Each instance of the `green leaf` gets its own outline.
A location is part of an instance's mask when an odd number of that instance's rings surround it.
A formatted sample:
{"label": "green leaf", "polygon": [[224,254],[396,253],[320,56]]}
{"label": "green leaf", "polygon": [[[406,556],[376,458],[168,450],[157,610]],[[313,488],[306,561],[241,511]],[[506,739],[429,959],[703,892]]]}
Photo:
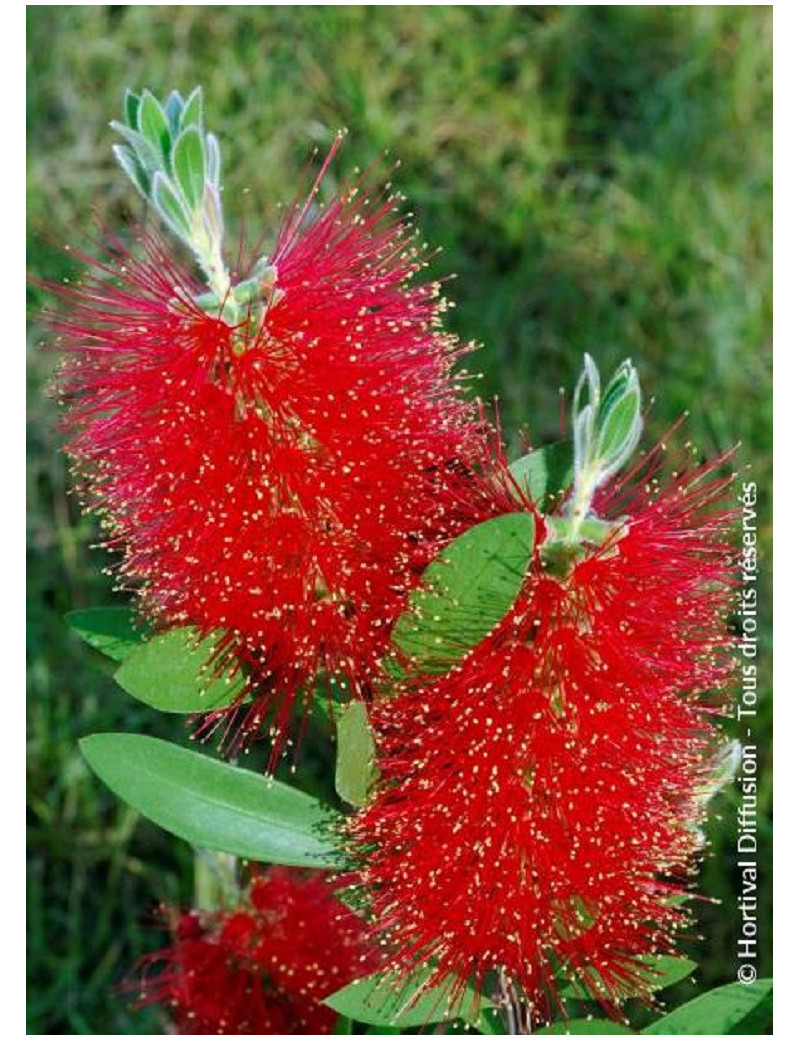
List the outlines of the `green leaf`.
{"label": "green leaf", "polygon": [[124,105],[123,105],[126,121],[129,127],[136,129],[139,125],[138,120],[138,116],[141,99],[139,95],[127,88],[124,97]]}
{"label": "green leaf", "polygon": [[232,854],[248,860],[327,869],[341,869],[344,865],[332,828],[337,816],[308,795],[275,780],[224,763],[155,738],[135,734],[107,733],[88,736],[79,743],[83,756],[94,772],[117,796],[162,828],[192,844]]}
{"label": "green leaf", "polygon": [[772,993],[767,998],[761,1001],[738,1023],[733,1032],[742,1035],[771,1035],[773,1030],[773,1020],[774,1010]]}
{"label": "green leaf", "polygon": [[473,527],[451,543],[424,572],[421,587],[413,592],[410,598],[411,609],[397,620],[393,633],[394,644],[414,662],[420,671],[433,674],[447,671],[459,661],[503,619],[513,605],[520,591],[531,560],[534,536],[534,520],[529,513],[519,512],[495,518]]}
{"label": "green leaf", "polygon": [[572,408],[573,428],[577,426],[578,416],[585,412],[590,416],[589,424],[593,425],[597,410],[600,404],[601,394],[601,383],[598,368],[590,354],[584,352],[583,361],[583,369],[576,384],[573,396]]}
{"label": "green leaf", "polygon": [[164,108],[170,129],[171,137],[175,137],[178,133],[180,128],[180,121],[183,110],[184,104],[181,94],[174,89],[169,95],[165,103]]}
{"label": "green leaf", "polygon": [[150,185],[150,179],[146,170],[138,160],[131,146],[115,144],[112,148],[112,152],[120,165],[134,185],[146,199],[149,199]]}
{"label": "green leaf", "polygon": [[611,409],[616,403],[634,383],[638,381],[638,376],[635,369],[630,360],[627,359],[619,365],[606,388],[598,411],[596,424],[598,428],[602,426]]}
{"label": "green leaf", "polygon": [[497,1007],[489,1007],[483,1009],[474,1023],[472,1023],[474,1027],[480,1034],[487,1035],[508,1035],[508,1025],[506,1013]]}
{"label": "green leaf", "polygon": [[623,526],[620,522],[609,522],[594,518],[588,518],[583,520],[579,526],[577,534],[579,539],[586,542],[597,545],[602,545],[610,536],[614,532],[620,532]]}
{"label": "green leaf", "polygon": [[87,644],[104,655],[116,661],[123,661],[140,646],[144,645],[145,633],[137,625],[135,612],[126,607],[99,607],[69,612],[65,617],[68,624]]}
{"label": "green leaf", "polygon": [[391,683],[398,683],[403,681],[406,677],[406,670],[392,657],[387,656],[382,660],[381,664],[383,671]]}
{"label": "green leaf", "polygon": [[526,497],[538,504],[543,500],[547,490],[547,462],[544,448],[540,448],[533,451],[512,463],[509,468],[512,475],[525,493]]}
{"label": "green leaf", "polygon": [[454,979],[417,994],[430,974],[428,968],[416,971],[399,985],[396,978],[380,973],[355,981],[323,1001],[340,1014],[369,1025],[411,1028],[454,1019],[475,1022],[481,1009],[490,1006],[491,1002],[468,987],[456,1004],[451,1006],[452,993],[460,984]]}
{"label": "green leaf", "polygon": [[642,1030],[642,1034],[695,1035],[724,1035],[733,1033],[738,1025],[759,1007],[766,1011],[771,1000],[773,985],[772,979],[763,979],[747,985],[737,982],[714,989],[688,1002]]}
{"label": "green leaf", "polygon": [[561,498],[572,482],[572,444],[568,442],[557,442],[535,450],[515,461],[509,468],[525,494],[523,502],[532,500],[542,509],[546,510]]}
{"label": "green leaf", "polygon": [[697,963],[688,958],[669,956],[655,956],[649,957],[645,956],[636,959],[653,972],[653,980],[647,987],[652,992],[657,992],[667,988],[690,976],[697,967]]}
{"label": "green leaf", "polygon": [[600,430],[597,456],[603,463],[606,470],[615,471],[629,458],[639,440],[642,428],[642,421],[640,413],[641,395],[637,380],[633,387],[620,397],[610,410]]}
{"label": "green leaf", "polygon": [[172,154],[172,162],[176,180],[191,211],[196,211],[202,202],[206,177],[206,166],[203,140],[199,131],[194,126],[182,131],[175,143]]}
{"label": "green leaf", "polygon": [[[687,958],[667,956],[656,957],[648,956],[635,959],[645,969],[649,981],[646,988],[650,992],[657,992],[675,984],[690,975],[698,967],[695,962]],[[596,992],[605,992],[605,987],[598,975],[597,986],[594,992],[586,985],[575,980],[568,982],[558,988],[561,996],[568,999],[576,999],[584,1001],[596,999]]]}
{"label": "green leaf", "polygon": [[156,636],[127,654],[121,668],[115,673],[115,679],[122,688],[133,697],[163,712],[176,713],[194,713],[215,710],[233,703],[246,687],[244,677],[239,673],[222,678],[213,678],[208,669],[208,664],[218,641],[213,634],[198,642],[195,629],[181,627]]}
{"label": "green leaf", "polygon": [[237,303],[244,307],[259,303],[264,297],[265,293],[274,288],[277,276],[277,269],[266,262],[262,256],[253,269],[251,275],[247,279],[240,282],[232,290]]}
{"label": "green leaf", "polygon": [[196,86],[187,99],[181,116],[180,125],[181,129],[194,125],[202,130],[203,114],[203,94],[202,87]]}
{"label": "green leaf", "polygon": [[375,762],[375,743],[366,706],[361,700],[353,700],[344,709],[337,722],[337,752],[335,776],[336,791],[343,800],[354,806],[363,806],[366,802],[369,791],[378,774]]}
{"label": "green leaf", "polygon": [[573,446],[571,442],[563,441],[544,446],[544,450],[547,463],[547,500],[559,501],[570,487],[573,481]]}
{"label": "green leaf", "polygon": [[164,161],[160,154],[142,134],[117,121],[112,121],[110,126],[124,138],[128,146],[134,154],[138,163],[151,179],[157,171],[164,168]]}
{"label": "green leaf", "polygon": [[194,856],[194,887],[192,903],[194,910],[214,910],[224,907],[238,906],[241,901],[241,892],[238,879],[238,859],[230,854],[204,848],[196,848]]}
{"label": "green leaf", "polygon": [[216,137],[212,133],[207,133],[205,139],[207,170],[207,178],[211,185],[218,189],[220,185],[221,167],[221,159],[219,145]]}
{"label": "green leaf", "polygon": [[[330,730],[331,724],[335,725],[347,706],[336,699],[339,694],[333,689],[337,684],[336,680],[329,679],[330,686],[322,685],[314,690],[307,703],[307,709],[309,713],[309,718],[314,720],[318,724]],[[346,691],[347,685],[344,679],[341,683],[342,689],[341,696],[351,696]]]}
{"label": "green leaf", "polygon": [[182,200],[173,187],[161,171],[157,171],[154,177],[152,185],[152,199],[162,218],[180,238],[184,239],[189,235],[191,223],[190,216]]}
{"label": "green leaf", "polygon": [[605,1019],[585,1019],[572,1019],[554,1024],[536,1031],[536,1035],[564,1035],[568,1034],[579,1035],[633,1034],[634,1030],[627,1026]]}
{"label": "green leaf", "polygon": [[171,135],[167,116],[159,102],[150,91],[145,90],[142,94],[138,114],[138,130],[149,143],[168,160],[171,148]]}

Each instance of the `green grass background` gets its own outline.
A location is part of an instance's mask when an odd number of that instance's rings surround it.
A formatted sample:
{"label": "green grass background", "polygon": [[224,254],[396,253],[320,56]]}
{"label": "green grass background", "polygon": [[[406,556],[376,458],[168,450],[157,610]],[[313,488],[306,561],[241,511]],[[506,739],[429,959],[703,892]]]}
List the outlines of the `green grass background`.
{"label": "green grass background", "polygon": [[[310,150],[325,149],[339,126],[351,131],[332,180],[378,159],[407,197],[427,241],[441,250],[432,263],[436,274],[452,273],[450,328],[485,345],[467,361],[485,398],[498,394],[509,438],[522,429],[536,442],[559,434],[558,387],[572,385],[586,349],[607,373],[622,357],[633,357],[653,402],[647,430],[653,439],[687,408],[687,432],[706,456],[740,441],[739,461],[759,483],[762,561],[760,749],[762,753],[762,974],[770,971],[769,581],[771,474],[771,8],[762,6],[289,7],[79,6],[28,7],[28,164],[29,270],[38,277],[61,278],[74,269],[59,247],[96,242],[95,220],[111,226],[140,209],[110,155],[109,120],[118,114],[124,86],[148,86],[158,94],[204,84],[209,124],[222,138],[228,222],[268,231],[308,179]],[[159,900],[187,902],[191,895],[191,854],[119,804],[88,775],[75,746],[79,735],[123,727],[186,739],[180,723],[155,717],[126,699],[62,624],[65,610],[113,601],[103,555],[87,549],[95,532],[74,508],[46,387],[53,359],[36,348],[43,334],[35,319],[48,294],[32,288],[29,351],[29,1031],[33,1033],[149,1033],[162,1028],[154,1011],[130,1013],[130,998],[114,990],[139,954],[159,940],[147,915]],[[733,980],[736,879],[731,867],[733,794],[722,796],[701,887],[721,902],[700,909],[704,940],[693,943],[701,987]],[[687,987],[668,994],[669,1003],[692,995]]]}

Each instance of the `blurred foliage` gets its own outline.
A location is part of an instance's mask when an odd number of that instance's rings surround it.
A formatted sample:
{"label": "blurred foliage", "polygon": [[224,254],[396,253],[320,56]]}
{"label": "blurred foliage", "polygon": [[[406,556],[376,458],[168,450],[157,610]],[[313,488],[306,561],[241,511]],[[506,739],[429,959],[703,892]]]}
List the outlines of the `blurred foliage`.
{"label": "blurred foliage", "polygon": [[[109,120],[118,115],[124,86],[207,90],[208,124],[222,139],[227,218],[267,233],[312,175],[314,146],[324,151],[339,126],[351,131],[330,183],[359,166],[390,170],[432,248],[432,272],[458,276],[447,282],[451,328],[486,345],[467,359],[482,397],[498,394],[511,443],[520,428],[535,442],[559,436],[559,386],[572,386],[585,350],[591,350],[606,375],[627,355],[639,366],[645,392],[655,394],[647,428],[654,438],[688,408],[684,430],[704,457],[740,441],[739,461],[758,480],[763,559],[761,696],[768,695],[771,438],[771,8],[754,6],[151,7],[80,6],[28,7],[29,269],[37,277],[62,278],[76,269],[62,245],[93,251],[102,231],[141,211],[111,155]],[[180,723],[153,716],[118,692],[60,620],[66,610],[114,600],[100,555],[87,551],[94,532],[74,507],[46,387],[53,359],[34,347],[43,336],[34,316],[47,301],[46,290],[32,287],[29,404],[29,865],[29,1031],[36,1033],[150,1033],[160,1029],[155,1011],[129,1013],[130,998],[114,990],[139,954],[159,940],[147,916],[157,902],[189,900],[191,853],[136,818],[90,778],[76,751],[76,737],[91,731],[128,728],[184,739]],[[717,854],[708,861],[698,886],[722,902],[700,907],[705,940],[694,951],[702,987],[733,978],[736,922],[732,792],[710,833]],[[762,973],[770,971],[770,717],[766,703],[757,722],[762,760]]]}

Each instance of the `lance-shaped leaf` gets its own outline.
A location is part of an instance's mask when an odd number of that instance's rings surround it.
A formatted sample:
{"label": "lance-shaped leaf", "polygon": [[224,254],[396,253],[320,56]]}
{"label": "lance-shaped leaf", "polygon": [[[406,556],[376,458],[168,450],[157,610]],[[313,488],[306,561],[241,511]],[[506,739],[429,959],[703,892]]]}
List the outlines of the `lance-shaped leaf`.
{"label": "lance-shaped leaf", "polygon": [[421,672],[432,674],[446,672],[459,661],[505,617],[518,596],[530,564],[534,541],[534,521],[531,514],[521,512],[501,516],[475,526],[453,541],[429,566],[423,574],[421,585],[410,597],[410,610],[397,621],[393,633],[393,642]]}
{"label": "lance-shaped leaf", "polygon": [[145,167],[139,161],[135,152],[130,146],[122,145],[112,145],[112,151],[119,164],[143,196],[148,199],[150,188],[150,177]]}
{"label": "lance-shaped leaf", "polygon": [[509,470],[523,493],[522,501],[533,501],[543,509],[558,501],[569,487],[572,479],[572,445],[567,442],[558,442],[532,451],[511,464]]}
{"label": "lance-shaped leaf", "polygon": [[144,645],[145,633],[137,626],[135,613],[127,607],[99,607],[73,611],[67,614],[65,619],[71,628],[91,647],[115,661],[123,661],[138,648]]}
{"label": "lance-shaped leaf", "polygon": [[[634,986],[630,996],[636,995],[644,988],[651,992],[657,992],[675,984],[690,975],[697,967],[697,963],[687,958],[668,956],[643,956],[636,959],[636,963],[640,964],[642,969],[640,976],[643,984]],[[572,981],[559,986],[561,997],[577,999],[585,1001],[597,999],[598,995],[609,995],[601,977],[596,975],[593,986],[582,982]]]}
{"label": "lance-shaped leaf", "polygon": [[115,679],[122,688],[133,697],[161,711],[173,713],[195,713],[206,712],[228,706],[240,697],[245,687],[245,678],[239,671],[216,679],[208,666],[217,642],[213,635],[198,642],[196,631],[190,628],[178,628],[154,637],[126,654],[122,665],[115,675]]}
{"label": "lance-shaped leaf", "polygon": [[651,980],[648,984],[648,989],[653,993],[667,988],[690,976],[697,967],[697,963],[688,958],[669,956],[645,956],[636,959],[652,973]]}
{"label": "lance-shaped leaf", "polygon": [[127,88],[124,97],[124,109],[126,121],[131,128],[136,129],[138,126],[138,116],[141,99],[139,95]]}
{"label": "lance-shaped leaf", "polygon": [[162,218],[178,237],[189,241],[191,226],[191,217],[182,198],[176,191],[172,184],[161,171],[157,171],[154,176],[151,190],[152,200]]}
{"label": "lance-shaped leaf", "polygon": [[219,189],[220,185],[221,171],[221,161],[219,145],[216,137],[210,133],[205,134],[205,146],[207,169],[207,178],[210,183],[215,189]]}
{"label": "lance-shaped leaf", "polygon": [[511,473],[527,497],[537,503],[542,502],[547,490],[547,462],[544,449],[540,448],[531,452],[512,463],[509,468]]}
{"label": "lance-shaped leaf", "polygon": [[598,455],[602,462],[604,472],[610,476],[629,459],[640,438],[643,426],[641,415],[641,395],[635,371],[631,379],[632,388],[622,395],[611,407],[600,429],[598,437]]}
{"label": "lance-shaped leaf", "polygon": [[171,135],[173,138],[178,134],[180,127],[180,121],[184,106],[184,102],[181,95],[178,91],[174,90],[170,92],[164,105],[164,111],[167,117]]}
{"label": "lance-shaped leaf", "polygon": [[[127,148],[133,155],[138,166],[149,185],[154,174],[164,168],[164,161],[160,154],[143,135],[118,121],[112,121],[110,125],[115,130],[124,138]],[[144,196],[149,199],[149,189]],[[127,172],[127,168],[123,165]]]}
{"label": "lance-shaped leaf", "polygon": [[[714,989],[688,1002],[642,1030],[642,1034],[679,1035],[724,1035],[734,1033],[743,1022],[759,1010],[764,1012],[764,1025],[768,1024],[771,1013],[773,979],[763,979],[748,985],[737,982]],[[766,1032],[766,1029],[759,1029],[755,1032]]]}
{"label": "lance-shaped leaf", "polygon": [[599,430],[603,425],[610,412],[619,400],[628,392],[638,385],[638,376],[635,369],[630,360],[626,359],[618,367],[611,378],[605,390],[598,410],[596,426]]}
{"label": "lance-shaped leaf", "polygon": [[203,121],[203,92],[202,87],[196,86],[189,95],[185,103],[181,116],[180,125],[181,129],[194,125],[202,129]]}
{"label": "lance-shaped leaf", "polygon": [[143,90],[138,111],[138,131],[163,155],[165,160],[169,158],[171,137],[168,118],[163,108],[153,94],[147,90]]}
{"label": "lance-shaped leaf", "polygon": [[[476,1021],[481,1009],[491,1006],[491,1002],[469,987],[458,986],[456,979],[428,989],[424,985],[430,974],[429,968],[422,968],[403,980],[380,973],[355,981],[327,998],[324,1003],[342,1015],[369,1025],[408,1028],[424,1026],[439,1022],[459,1019],[472,1023]],[[459,993],[459,999],[453,1002],[453,992]]]}
{"label": "lance-shaped leaf", "polygon": [[84,758],[95,773],[120,798],[163,829],[195,845],[221,851],[253,861],[340,870],[344,865],[333,830],[337,815],[306,794],[272,778],[235,767],[156,738],[134,734],[108,733],[89,736],[79,742]]}
{"label": "lance-shaped leaf", "polygon": [[343,800],[354,806],[364,806],[370,789],[377,776],[375,760],[375,743],[366,706],[362,701],[353,700],[343,710],[337,721],[337,753],[335,775],[335,789]]}
{"label": "lance-shaped leaf", "polygon": [[204,141],[197,127],[189,127],[181,133],[173,145],[172,158],[174,173],[188,207],[193,212],[197,210],[202,202],[206,177],[206,167]]}

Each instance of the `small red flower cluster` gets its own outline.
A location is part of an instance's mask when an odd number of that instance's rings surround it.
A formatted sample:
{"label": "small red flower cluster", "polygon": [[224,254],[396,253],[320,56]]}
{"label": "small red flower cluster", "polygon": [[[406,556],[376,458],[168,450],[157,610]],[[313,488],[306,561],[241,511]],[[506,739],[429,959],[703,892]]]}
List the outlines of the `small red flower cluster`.
{"label": "small red flower cluster", "polygon": [[382,776],[371,803],[348,825],[353,848],[363,852],[361,879],[373,894],[378,929],[394,952],[389,964],[403,974],[420,961],[437,965],[432,983],[454,978],[480,987],[501,968],[541,1022],[559,1011],[559,992],[571,980],[614,1015],[625,997],[646,994],[652,975],[638,957],[674,951],[675,932],[685,921],[685,910],[673,900],[692,871],[704,806],[698,792],[707,788],[718,739],[711,718],[716,709],[700,692],[718,690],[729,676],[724,615],[730,592],[730,553],[725,541],[728,518],[719,501],[724,482],[701,470],[680,479],[659,495],[640,489],[622,527],[560,577],[548,573],[539,548],[527,584],[507,619],[457,666],[438,679],[413,678],[399,695],[375,706],[374,714]]}
{"label": "small red flower cluster", "polygon": [[338,901],[330,884],[320,874],[275,867],[253,877],[247,903],[236,910],[181,914],[172,923],[172,944],[146,958],[142,966],[140,1005],[161,1004],[168,1012],[178,1034],[325,1034],[333,1031],[337,1014],[319,1002],[331,993],[377,967],[376,955],[365,940],[362,921]]}
{"label": "small red flower cluster", "polygon": [[236,327],[198,305],[202,290],[151,236],[144,239],[145,257],[99,266],[79,288],[61,288],[70,312],[51,319],[67,358],[59,381],[68,406],[69,450],[90,505],[101,515],[109,548],[122,552],[121,579],[139,592],[144,610],[157,627],[194,626],[202,636],[220,632],[217,673],[234,663],[246,667],[252,701],[243,730],[253,732],[271,717],[280,744],[286,734],[297,692],[309,696],[319,672],[348,679],[355,694],[367,689],[389,644],[389,633],[423,567],[468,521],[461,508],[483,438],[481,417],[458,391],[450,369],[462,348],[439,328],[443,304],[438,285],[411,282],[424,265],[408,221],[397,214],[397,201],[349,185],[329,205],[315,207],[318,183],[306,205],[292,212],[276,242],[259,322],[247,318]]}

